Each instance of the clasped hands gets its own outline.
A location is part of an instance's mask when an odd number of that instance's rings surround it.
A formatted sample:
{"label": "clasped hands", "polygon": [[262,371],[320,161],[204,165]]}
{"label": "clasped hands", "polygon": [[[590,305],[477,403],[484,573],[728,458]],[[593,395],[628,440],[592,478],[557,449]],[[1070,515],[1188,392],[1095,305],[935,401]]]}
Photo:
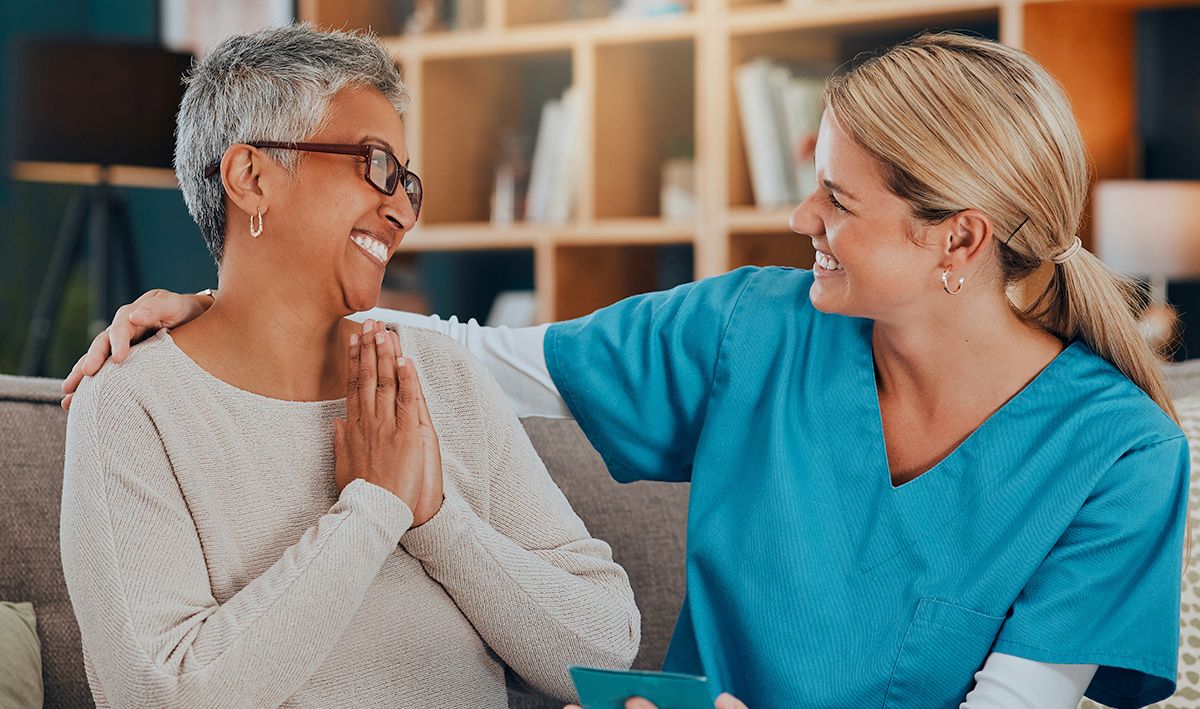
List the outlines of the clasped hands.
{"label": "clasped hands", "polygon": [[439,511],[444,500],[442,468],[439,443],[413,362],[403,354],[397,334],[376,321],[368,320],[363,325],[363,333],[352,335],[348,347],[346,418],[334,420],[335,478],[339,491],[356,479],[361,478],[390,491],[406,503],[413,513],[413,528],[424,524]]}

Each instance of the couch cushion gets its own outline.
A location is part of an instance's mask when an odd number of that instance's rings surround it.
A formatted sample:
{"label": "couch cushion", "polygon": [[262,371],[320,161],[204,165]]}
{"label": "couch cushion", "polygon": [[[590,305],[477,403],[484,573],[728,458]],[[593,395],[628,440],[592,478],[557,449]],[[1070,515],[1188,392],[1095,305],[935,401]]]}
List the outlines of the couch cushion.
{"label": "couch cushion", "polygon": [[36,620],[32,604],[25,603],[0,602],[0,706],[28,709],[37,709],[43,705],[43,691],[41,669],[40,647],[36,634]]}
{"label": "couch cushion", "polygon": [[38,615],[37,629],[43,652],[43,678],[46,707],[85,707],[93,705],[82,663],[79,632],[62,575],[59,545],[59,511],[61,495],[66,415],[58,404],[61,394],[55,380],[22,378],[0,375],[0,482],[6,494],[0,510],[0,599],[32,602]]}

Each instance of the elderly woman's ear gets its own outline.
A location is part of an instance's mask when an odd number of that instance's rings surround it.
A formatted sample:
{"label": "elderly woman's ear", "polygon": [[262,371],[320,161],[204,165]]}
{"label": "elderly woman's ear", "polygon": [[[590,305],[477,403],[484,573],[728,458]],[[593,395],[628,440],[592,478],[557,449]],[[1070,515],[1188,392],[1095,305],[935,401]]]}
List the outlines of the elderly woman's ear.
{"label": "elderly woman's ear", "polygon": [[240,143],[231,145],[225,152],[220,164],[220,176],[226,195],[235,206],[247,215],[266,214],[268,210],[272,189],[278,182],[278,177],[275,173],[281,170],[268,156],[259,149],[249,145]]}

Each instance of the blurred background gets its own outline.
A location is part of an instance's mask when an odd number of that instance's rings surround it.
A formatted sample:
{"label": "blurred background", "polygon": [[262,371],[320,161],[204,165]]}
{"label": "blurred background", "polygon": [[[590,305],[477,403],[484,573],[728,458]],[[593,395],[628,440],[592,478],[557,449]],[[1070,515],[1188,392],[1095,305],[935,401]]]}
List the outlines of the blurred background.
{"label": "blurred background", "polygon": [[[1068,90],[1093,158],[1097,185],[1082,238],[1110,265],[1147,283],[1146,336],[1160,342],[1179,337],[1171,358],[1200,355],[1200,142],[1200,0],[245,0],[62,0],[42,2],[2,0],[0,18],[0,372],[62,377],[118,305],[153,287],[190,292],[217,285],[216,269],[174,183],[170,145],[182,71],[225,35],[301,20],[341,28],[371,28],[383,38],[416,97],[405,123],[413,164],[427,190],[421,222],[389,265],[380,306],[514,325],[569,319],[633,294],[668,287],[749,264],[812,267],[811,244],[787,231],[789,208],[814,187],[811,156],[823,79],[861,56],[928,29],[957,29],[1023,47],[1055,74]],[[1164,325],[1170,307],[1183,318],[1180,330]]]}

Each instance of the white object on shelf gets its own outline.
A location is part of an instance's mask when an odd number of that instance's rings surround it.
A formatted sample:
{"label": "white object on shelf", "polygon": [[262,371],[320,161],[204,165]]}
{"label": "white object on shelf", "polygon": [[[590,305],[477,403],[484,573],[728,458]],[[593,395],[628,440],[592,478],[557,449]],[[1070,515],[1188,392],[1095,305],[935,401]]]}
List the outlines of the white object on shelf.
{"label": "white object on shelf", "polygon": [[533,223],[543,221],[547,210],[553,185],[555,154],[562,129],[562,106],[558,100],[550,100],[543,105],[530,173],[530,180],[525,218]]}
{"label": "white object on shelf", "polygon": [[[787,205],[794,201],[793,171],[791,165],[790,152],[786,150],[786,132],[783,125],[780,68],[765,58],[758,58],[738,68],[735,80],[743,140],[747,155],[754,199],[757,206],[767,208]],[[786,69],[783,78],[786,84]]]}
{"label": "white object on shelf", "polygon": [[816,190],[815,164],[809,148],[815,140],[822,114],[822,99],[825,83],[823,79],[791,77],[783,90],[782,101],[786,127],[786,145],[793,170],[793,201],[800,201]]}
{"label": "white object on shelf", "polygon": [[577,145],[581,139],[582,97],[577,89],[569,86],[561,99],[548,101],[543,107],[531,169],[526,215],[527,222],[561,224],[569,220],[573,213],[579,166]]}
{"label": "white object on shelf", "polygon": [[613,14],[614,18],[633,18],[674,16],[685,13],[689,10],[690,3],[677,0],[625,0]]}
{"label": "white object on shelf", "polygon": [[578,182],[580,144],[583,138],[581,129],[582,115],[581,93],[574,87],[569,87],[561,99],[561,131],[556,151],[555,172],[549,199],[544,217],[545,223],[562,224],[568,222],[573,213]]}
{"label": "white object on shelf", "polygon": [[536,324],[536,296],[534,291],[503,291],[496,296],[486,320],[486,326],[491,327],[499,327],[504,326],[512,328],[528,327]]}
{"label": "white object on shelf", "polygon": [[503,163],[497,167],[492,199],[491,224],[501,227],[513,225],[515,219],[516,177],[515,167],[510,163]]}
{"label": "white object on shelf", "polygon": [[696,195],[696,171],[694,159],[686,158],[678,158],[665,161],[662,170],[660,209],[663,219],[669,221],[682,221],[694,219],[698,213]]}

